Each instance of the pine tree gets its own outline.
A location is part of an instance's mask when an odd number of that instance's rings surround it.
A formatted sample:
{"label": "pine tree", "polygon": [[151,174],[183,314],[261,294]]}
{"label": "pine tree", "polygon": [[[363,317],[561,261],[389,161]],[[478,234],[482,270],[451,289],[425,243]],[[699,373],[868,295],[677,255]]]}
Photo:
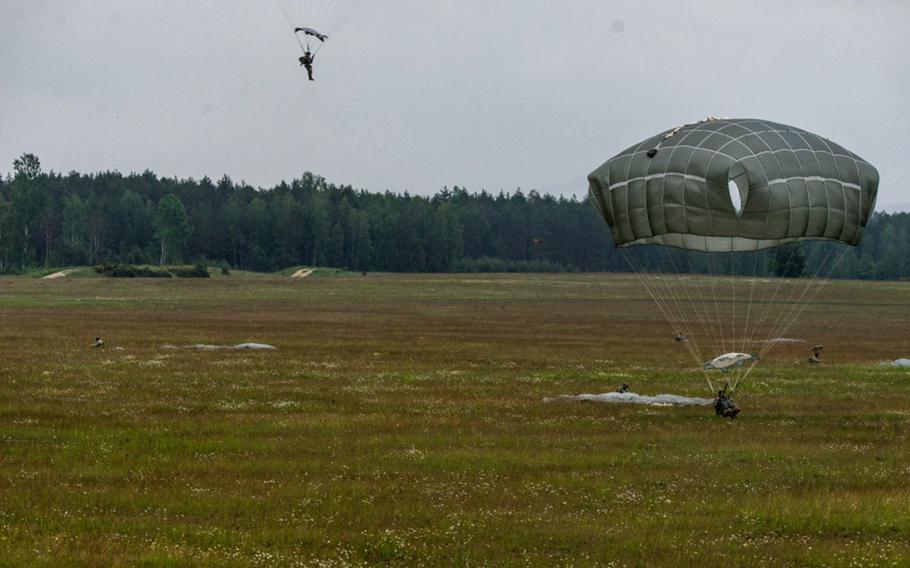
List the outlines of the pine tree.
{"label": "pine tree", "polygon": [[777,277],[792,278],[797,278],[803,276],[805,272],[806,262],[806,257],[799,242],[777,247],[770,259],[771,264],[770,269]]}
{"label": "pine tree", "polygon": [[159,201],[157,214],[154,221],[155,231],[155,237],[160,241],[160,254],[159,265],[164,265],[169,259],[169,253],[176,259],[183,250],[192,232],[192,228],[187,221],[187,217],[183,204],[175,194],[169,193]]}

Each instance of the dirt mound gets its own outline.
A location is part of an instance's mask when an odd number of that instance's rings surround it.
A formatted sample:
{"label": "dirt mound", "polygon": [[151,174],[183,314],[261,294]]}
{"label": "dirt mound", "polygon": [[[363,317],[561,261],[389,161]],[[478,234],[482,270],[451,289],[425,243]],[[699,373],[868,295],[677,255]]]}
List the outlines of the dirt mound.
{"label": "dirt mound", "polygon": [[77,269],[67,269],[65,270],[59,271],[42,277],[42,279],[55,279],[62,278],[67,276]]}
{"label": "dirt mound", "polygon": [[315,268],[304,268],[296,271],[289,277],[294,278],[304,278],[310,276],[314,272]]}

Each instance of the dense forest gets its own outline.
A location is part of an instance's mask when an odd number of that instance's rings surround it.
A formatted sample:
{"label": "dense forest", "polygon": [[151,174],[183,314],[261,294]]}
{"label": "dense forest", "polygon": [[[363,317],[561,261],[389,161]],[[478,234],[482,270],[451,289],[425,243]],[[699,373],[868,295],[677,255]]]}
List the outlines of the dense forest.
{"label": "dense forest", "polygon": [[[477,271],[629,271],[629,257],[612,246],[608,228],[586,200],[542,195],[537,192],[470,192],[460,187],[444,188],[431,197],[389,193],[376,193],[328,183],[324,178],[308,173],[295,180],[263,189],[222,177],[219,181],[162,178],[149,171],[127,175],[116,172],[89,174],[44,172],[36,155],[25,154],[14,162],[12,174],[0,179],[0,272],[13,273],[36,268],[119,262],[141,264],[209,263],[245,270],[272,271],[295,265],[329,266],[361,271],[419,272]],[[846,252],[838,262],[835,277],[889,279],[910,277],[910,214],[875,214],[861,245]],[[826,245],[814,245],[787,255],[788,267],[779,259],[763,267],[772,273],[791,275],[810,270],[813,260]],[[686,270],[703,271],[706,267],[680,253],[673,253]],[[640,246],[630,258],[642,261],[655,254]]]}

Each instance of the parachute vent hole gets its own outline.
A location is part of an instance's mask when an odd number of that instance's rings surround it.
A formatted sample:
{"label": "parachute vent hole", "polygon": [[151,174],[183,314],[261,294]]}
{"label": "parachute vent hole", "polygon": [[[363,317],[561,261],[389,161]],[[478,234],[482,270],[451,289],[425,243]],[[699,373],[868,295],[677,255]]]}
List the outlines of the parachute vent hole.
{"label": "parachute vent hole", "polygon": [[737,216],[741,216],[744,203],[742,198],[741,191],[735,180],[730,179],[728,183],[730,198]]}

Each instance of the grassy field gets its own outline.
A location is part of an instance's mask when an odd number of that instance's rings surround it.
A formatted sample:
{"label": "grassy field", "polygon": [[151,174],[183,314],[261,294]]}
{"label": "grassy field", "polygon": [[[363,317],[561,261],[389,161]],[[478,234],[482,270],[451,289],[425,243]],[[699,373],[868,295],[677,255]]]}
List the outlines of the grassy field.
{"label": "grassy field", "polygon": [[[774,350],[736,394],[744,413],[735,421],[717,419],[707,408],[656,408],[542,400],[560,394],[608,392],[625,381],[637,392],[711,396],[701,376],[634,277],[595,275],[381,275],[339,274],[297,279],[273,277],[218,277],[210,281],[0,278],[0,565],[289,566],[424,565],[705,566],[909,566],[910,555],[910,370],[881,367],[878,361],[910,356],[910,283],[832,282],[789,334],[826,344],[825,365],[809,368],[804,347]],[[277,352],[167,350],[162,344],[234,344],[249,341],[274,344]],[[104,351],[88,348],[96,334],[108,341]]]}

